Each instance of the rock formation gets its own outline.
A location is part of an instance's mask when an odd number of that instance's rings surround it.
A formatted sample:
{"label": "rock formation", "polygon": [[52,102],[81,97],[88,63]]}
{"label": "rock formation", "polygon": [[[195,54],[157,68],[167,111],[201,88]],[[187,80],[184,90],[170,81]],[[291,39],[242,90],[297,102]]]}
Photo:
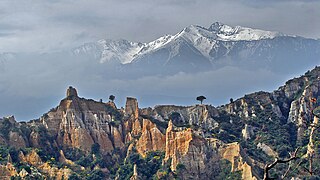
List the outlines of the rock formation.
{"label": "rock formation", "polygon": [[[85,176],[80,172],[84,172],[90,175],[112,179],[118,177],[123,173],[127,173],[131,179],[144,179],[153,177],[148,172],[155,176],[169,179],[178,176],[183,179],[202,179],[219,177],[223,178],[239,176],[243,179],[260,179],[266,162],[271,160],[275,157],[286,157],[288,153],[298,146],[306,147],[307,153],[301,158],[315,157],[317,153],[319,135],[318,131],[318,118],[313,116],[312,111],[319,106],[319,86],[320,68],[318,67],[302,76],[289,81],[277,90],[273,92],[258,92],[246,95],[226,105],[215,107],[208,105],[179,106],[169,105],[163,105],[152,108],[139,109],[137,99],[128,96],[124,109],[118,109],[113,102],[105,103],[79,97],[76,89],[72,87],[67,88],[66,98],[62,99],[59,105],[43,115],[40,119],[27,122],[16,122],[13,117],[0,118],[0,144],[2,148],[0,159],[0,176],[9,180],[10,176],[29,177],[48,177],[61,179],[76,175],[80,177]],[[24,167],[15,167],[17,161],[23,163]],[[281,174],[285,173],[281,169],[274,172]],[[228,161],[226,165],[222,166],[223,160]],[[304,176],[295,173],[299,178]],[[12,149],[6,148],[8,144]]]}

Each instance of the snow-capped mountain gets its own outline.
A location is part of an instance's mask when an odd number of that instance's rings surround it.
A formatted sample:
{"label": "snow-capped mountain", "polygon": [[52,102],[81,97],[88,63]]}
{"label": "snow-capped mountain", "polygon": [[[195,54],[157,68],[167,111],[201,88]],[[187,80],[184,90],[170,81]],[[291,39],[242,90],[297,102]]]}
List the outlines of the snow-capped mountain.
{"label": "snow-capped mountain", "polygon": [[[71,50],[58,51],[42,53],[35,52],[25,53],[21,52],[5,53],[0,53],[0,85],[2,112],[9,112],[6,105],[14,102],[25,103],[25,107],[31,107],[25,110],[33,113],[35,105],[41,104],[44,97],[51,97],[46,102],[51,102],[60,90],[70,85],[83,89],[83,94],[94,91],[98,94],[95,98],[105,97],[109,93],[117,96],[120,101],[126,96],[141,97],[149,106],[158,103],[182,102],[186,104],[192,103],[196,95],[203,94],[212,98],[214,103],[223,103],[234,97],[253,91],[273,89],[284,82],[284,80],[302,73],[320,64],[320,40],[310,39],[297,36],[291,36],[280,33],[237,26],[233,27],[220,23],[214,23],[206,28],[194,25],[189,26],[172,35],[165,35],[153,41],[147,43],[131,42],[127,40],[102,40],[85,44]],[[34,106],[30,106],[30,97],[37,97],[32,102]]]}
{"label": "snow-capped mountain", "polygon": [[174,35],[166,35],[148,43],[131,42],[126,40],[103,40],[93,43],[89,43],[73,50],[74,54],[83,56],[84,55],[91,57],[104,64],[117,64],[122,66],[125,71],[133,71],[140,70],[147,74],[150,73],[173,74],[181,71],[186,72],[196,72],[206,70],[215,69],[226,66],[240,66],[248,68],[266,68],[273,71],[281,72],[283,67],[292,66],[292,68],[297,68],[302,65],[310,65],[319,62],[320,48],[320,40],[310,39],[297,36],[291,36],[278,32],[268,31],[238,26],[234,27],[217,22],[215,22],[207,28],[195,25],[191,25]]}
{"label": "snow-capped mountain", "polygon": [[171,48],[170,57],[173,57],[178,54],[178,44],[184,42],[191,46],[193,46],[197,52],[209,59],[213,59],[210,53],[220,41],[228,42],[243,41],[254,41],[266,39],[272,39],[281,36],[286,36],[283,34],[278,32],[266,31],[238,26],[232,27],[218,22],[214,23],[208,28],[192,25],[183,29],[182,31],[174,35],[166,35],[148,43],[138,43],[125,40],[101,40],[95,43],[89,43],[75,49],[73,52],[77,54],[82,53],[89,53],[100,59],[101,64],[102,63],[115,60],[123,64],[132,63],[135,59],[139,59],[147,54],[153,53],[162,48]]}

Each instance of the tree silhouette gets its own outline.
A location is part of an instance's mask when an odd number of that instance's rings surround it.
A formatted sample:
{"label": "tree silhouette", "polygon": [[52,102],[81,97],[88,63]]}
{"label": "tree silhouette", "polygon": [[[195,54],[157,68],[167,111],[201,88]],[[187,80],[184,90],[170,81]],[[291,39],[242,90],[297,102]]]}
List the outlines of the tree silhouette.
{"label": "tree silhouette", "polygon": [[233,98],[230,98],[230,103],[233,103],[234,102]]}
{"label": "tree silhouette", "polygon": [[109,101],[110,99],[113,103],[115,99],[115,96],[114,95],[110,95],[109,97]]}
{"label": "tree silhouette", "polygon": [[203,100],[207,98],[204,96],[199,96],[195,99],[201,102],[202,105]]}

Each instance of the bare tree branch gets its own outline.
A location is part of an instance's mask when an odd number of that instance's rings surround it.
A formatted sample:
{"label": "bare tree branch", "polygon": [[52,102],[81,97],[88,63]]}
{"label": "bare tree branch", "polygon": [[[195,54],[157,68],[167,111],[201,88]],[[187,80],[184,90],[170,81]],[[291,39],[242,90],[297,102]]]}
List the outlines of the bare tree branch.
{"label": "bare tree branch", "polygon": [[288,168],[284,174],[282,175],[281,179],[284,179],[287,175],[289,172],[291,168],[291,163],[289,161],[289,165]]}
{"label": "bare tree branch", "polygon": [[266,180],[269,180],[274,178],[270,178],[269,175],[269,170],[270,170],[279,163],[287,163],[298,158],[297,156],[296,156],[299,149],[300,148],[297,148],[294,153],[293,152],[290,156],[290,158],[286,159],[283,160],[279,159],[276,158],[274,162],[270,164],[266,164],[265,168],[264,169],[264,178],[262,179]]}

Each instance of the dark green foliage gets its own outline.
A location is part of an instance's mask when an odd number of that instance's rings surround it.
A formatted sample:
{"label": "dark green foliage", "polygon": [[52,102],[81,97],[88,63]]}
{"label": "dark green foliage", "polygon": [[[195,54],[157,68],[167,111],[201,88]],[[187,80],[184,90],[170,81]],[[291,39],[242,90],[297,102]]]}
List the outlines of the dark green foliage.
{"label": "dark green foliage", "polygon": [[117,172],[118,176],[119,174],[119,179],[127,180],[130,179],[130,178],[133,174],[133,165],[131,163],[128,163],[121,165]]}
{"label": "dark green foliage", "polygon": [[15,163],[19,161],[19,154],[18,150],[14,149],[16,148],[10,147],[9,149],[9,153],[11,157],[13,163],[14,162]]}
{"label": "dark green foliage", "polygon": [[29,173],[31,173],[31,169],[29,165],[23,164],[19,164],[15,166],[18,167],[18,172],[19,172],[23,169],[24,169]]}
{"label": "dark green foliage", "polygon": [[179,163],[178,165],[177,163],[176,169],[178,170],[182,170],[186,168],[185,165]]}
{"label": "dark green foliage", "polygon": [[83,153],[80,149],[74,148],[69,148],[65,150],[64,153],[65,157],[70,160],[75,161],[79,160],[81,157],[85,156],[84,151]]}
{"label": "dark green foliage", "polygon": [[184,164],[179,163],[178,165],[177,163],[176,170],[176,174],[181,177],[182,176],[183,178],[184,174],[184,173],[186,169],[186,168]]}
{"label": "dark green foliage", "polygon": [[182,117],[181,117],[180,113],[176,112],[172,112],[169,116],[169,119],[173,121],[172,122],[175,126],[180,127],[185,127],[189,125],[189,124],[188,122],[184,122]]}
{"label": "dark green foliage", "polygon": [[156,152],[151,152],[147,153],[147,157],[136,163],[138,168],[138,173],[140,174],[147,179],[151,179],[161,167],[162,161],[163,157],[164,159],[164,154],[163,152],[155,151]]}
{"label": "dark green foliage", "polygon": [[141,115],[141,117],[144,117],[142,118],[147,119],[156,124],[159,129],[161,130],[165,130],[168,126],[168,122],[166,122],[160,121],[150,116],[145,115]]}
{"label": "dark green foliage", "polygon": [[10,131],[13,127],[13,126],[10,121],[6,118],[1,121],[0,122],[0,132],[3,136],[4,138],[8,140],[9,139],[9,135]]}
{"label": "dark green foliage", "polygon": [[91,153],[94,154],[99,154],[100,152],[100,145],[98,143],[94,143],[91,147]]}
{"label": "dark green foliage", "polygon": [[241,171],[239,171],[231,172],[231,163],[229,161],[225,160],[221,160],[219,164],[220,166],[220,172],[218,176],[217,175],[216,179],[227,180],[225,179],[234,180],[241,180]]}
{"label": "dark green foliage", "polygon": [[31,130],[26,124],[22,123],[22,125],[20,127],[21,132],[23,133],[25,137],[29,137],[32,131]]}
{"label": "dark green foliage", "polygon": [[201,102],[202,105],[203,100],[207,98],[204,96],[198,96],[196,99],[196,100]]}
{"label": "dark green foliage", "polygon": [[73,173],[69,176],[69,180],[81,180],[81,178],[75,173]]}
{"label": "dark green foliage", "polygon": [[4,146],[0,146],[0,164],[5,164],[7,162],[7,158],[9,153],[9,148]]}
{"label": "dark green foliage", "polygon": [[121,121],[123,117],[123,114],[118,111],[118,110],[113,107],[109,105],[105,105],[105,107],[106,111],[110,114],[115,121]]}
{"label": "dark green foliage", "polygon": [[41,149],[37,149],[37,153],[41,159],[42,161],[47,162],[45,161],[50,161],[52,158],[57,159],[59,158],[60,154],[59,155],[59,150],[56,148],[45,147]]}
{"label": "dark green foliage", "polygon": [[111,121],[109,124],[114,127],[120,127],[118,126],[122,123],[119,121]]}
{"label": "dark green foliage", "polygon": [[120,179],[128,179],[132,176],[133,172],[133,167],[136,163],[139,176],[140,176],[144,179],[151,179],[156,176],[155,175],[157,171],[161,169],[161,167],[162,161],[164,157],[164,153],[162,152],[157,151],[153,152],[149,152],[145,158],[143,158],[137,153],[136,152],[131,154],[130,155],[127,160],[123,165],[121,165],[117,173],[119,175]]}
{"label": "dark green foliage", "polygon": [[85,178],[87,180],[100,180],[105,178],[105,177],[104,173],[100,170],[95,170],[93,171],[89,174],[90,175]]}
{"label": "dark green foliage", "polygon": [[220,116],[214,119],[217,121],[218,121],[219,125],[218,129],[215,129],[210,132],[213,133],[215,137],[223,141],[228,143],[233,142],[240,142],[241,140],[241,132],[244,127],[244,124],[242,120],[237,116],[227,114],[224,110],[220,115]]}
{"label": "dark green foliage", "polygon": [[233,103],[234,102],[233,98],[230,98],[230,103]]}
{"label": "dark green foliage", "polygon": [[110,95],[109,97],[109,101],[110,99],[113,103],[115,99],[115,96],[114,95]]}
{"label": "dark green foliage", "polygon": [[253,157],[259,161],[260,162],[266,162],[274,160],[266,154],[260,149],[258,149],[256,145],[251,141],[242,141],[240,144],[243,149],[246,153],[248,155],[251,157]]}
{"label": "dark green foliage", "polygon": [[93,160],[92,155],[87,155],[89,156],[82,157],[77,161],[75,162],[78,164],[84,167],[91,167],[92,165]]}

